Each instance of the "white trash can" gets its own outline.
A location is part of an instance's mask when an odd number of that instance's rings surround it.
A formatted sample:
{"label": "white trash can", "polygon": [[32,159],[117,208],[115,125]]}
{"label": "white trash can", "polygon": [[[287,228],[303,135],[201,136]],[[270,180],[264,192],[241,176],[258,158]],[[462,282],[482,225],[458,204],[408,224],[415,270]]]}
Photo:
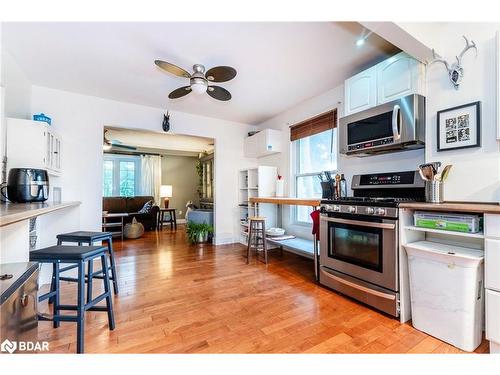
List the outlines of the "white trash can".
{"label": "white trash can", "polygon": [[466,351],[474,351],[480,344],[482,339],[484,312],[483,264],[484,252],[480,250],[425,241],[419,241],[407,244],[405,248],[408,255],[412,320],[413,326],[417,329]]}

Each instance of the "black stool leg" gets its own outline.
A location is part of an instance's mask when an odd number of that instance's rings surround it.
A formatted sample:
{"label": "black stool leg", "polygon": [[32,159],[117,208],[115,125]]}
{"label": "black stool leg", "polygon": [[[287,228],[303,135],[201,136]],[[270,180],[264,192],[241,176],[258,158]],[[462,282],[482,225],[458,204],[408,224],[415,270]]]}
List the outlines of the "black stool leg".
{"label": "black stool leg", "polygon": [[[110,259],[111,273],[113,283],[114,293],[116,296],[119,292],[118,287],[118,280],[116,271],[116,267],[115,263],[114,254],[112,243],[112,239],[111,237],[107,239],[108,243],[108,250]],[[106,268],[106,273],[108,273],[108,268]]]}
{"label": "black stool leg", "polygon": [[[54,277],[52,277],[50,289],[50,293],[51,292],[55,291]],[[50,297],[48,301],[48,304],[52,304],[54,300],[54,297]],[[59,238],[57,241],[57,245],[59,246],[63,243],[62,242]]]}
{"label": "black stool leg", "polygon": [[[55,295],[53,298],[53,314],[54,316],[59,315],[60,311],[59,309],[60,301],[60,291],[59,270],[59,266],[60,266],[58,262],[54,262],[53,265],[53,275],[52,279],[54,287]],[[60,325],[60,321],[58,319],[54,319],[53,323],[53,327],[57,329]]]}
{"label": "black stool leg", "polygon": [[[109,283],[109,275],[107,271],[106,273],[105,271],[103,280],[104,284],[104,290],[107,296],[106,297],[106,302],[108,318],[108,325],[110,330],[114,330],[115,326],[113,310],[112,305],[112,301],[110,288]],[[105,254],[101,256],[101,263],[102,269],[106,270],[108,269],[106,256]]]}
{"label": "black stool leg", "polygon": [[85,295],[85,269],[84,262],[81,260],[78,264],[78,277],[77,312],[77,353],[84,353],[84,329]]}
{"label": "black stool leg", "polygon": [[93,259],[92,259],[88,261],[88,265],[87,282],[87,303],[90,303],[92,300],[92,296],[93,276],[93,272],[94,274],[93,267]]}

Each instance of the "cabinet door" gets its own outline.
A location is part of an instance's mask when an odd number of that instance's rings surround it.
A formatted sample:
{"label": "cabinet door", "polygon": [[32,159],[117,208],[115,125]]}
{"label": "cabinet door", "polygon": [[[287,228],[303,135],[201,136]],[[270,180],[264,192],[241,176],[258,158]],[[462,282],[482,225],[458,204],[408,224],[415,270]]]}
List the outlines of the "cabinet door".
{"label": "cabinet door", "polygon": [[500,291],[500,240],[493,239],[487,238],[485,241],[485,287],[489,289]]}
{"label": "cabinet door", "polygon": [[420,69],[420,63],[405,53],[400,53],[382,62],[377,65],[377,103],[380,104],[395,100],[410,94],[418,93],[419,89]]}
{"label": "cabinet door", "polygon": [[46,127],[43,123],[26,120],[8,118],[7,120],[6,147],[8,169],[13,168],[38,168],[42,169],[46,168],[46,162],[48,155],[46,151]]}
{"label": "cabinet door", "polygon": [[500,344],[500,293],[489,290],[485,290],[486,302],[486,339],[493,341]]}
{"label": "cabinet door", "polygon": [[352,77],[345,81],[345,115],[347,115],[370,108],[376,105],[376,93],[377,95],[376,86],[377,83],[376,66],[375,66]]}

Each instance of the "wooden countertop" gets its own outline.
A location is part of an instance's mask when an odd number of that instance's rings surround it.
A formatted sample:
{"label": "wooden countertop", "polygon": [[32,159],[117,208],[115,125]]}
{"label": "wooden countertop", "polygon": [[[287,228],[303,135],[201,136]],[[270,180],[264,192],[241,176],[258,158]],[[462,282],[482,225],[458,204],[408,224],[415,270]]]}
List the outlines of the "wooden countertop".
{"label": "wooden countertop", "polygon": [[250,197],[249,200],[250,203],[266,203],[284,205],[290,205],[311,206],[316,207],[320,205],[320,199],[308,199],[289,197]]}
{"label": "wooden countertop", "polygon": [[50,203],[45,202],[43,203],[4,203],[0,204],[0,227],[2,227],[14,223],[59,210],[71,207],[76,207],[82,203],[78,201],[71,201],[73,202]]}
{"label": "wooden countertop", "polygon": [[406,202],[400,203],[399,208],[404,208],[424,210],[435,211],[444,211],[467,212],[481,213],[500,214],[500,203],[481,203],[451,202],[437,203],[415,202]]}

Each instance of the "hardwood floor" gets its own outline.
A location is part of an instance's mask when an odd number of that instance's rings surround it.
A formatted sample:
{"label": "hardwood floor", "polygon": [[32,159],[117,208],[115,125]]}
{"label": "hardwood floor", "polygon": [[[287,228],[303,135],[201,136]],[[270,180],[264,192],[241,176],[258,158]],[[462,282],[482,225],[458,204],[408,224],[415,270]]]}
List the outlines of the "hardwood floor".
{"label": "hardwood floor", "polygon": [[[252,260],[248,266],[242,256],[244,248],[240,245],[210,246],[187,246],[183,226],[176,231],[149,232],[139,240],[115,241],[120,289],[120,294],[114,298],[116,330],[108,331],[106,313],[90,312],[86,314],[85,353],[462,353],[457,349],[380,313],[314,283],[312,261],[285,252],[282,257],[278,252],[271,255],[269,266]],[[48,340],[52,352],[75,352],[76,328],[75,323],[62,323],[60,328],[54,330],[49,322],[39,322],[39,340]],[[62,287],[62,302],[73,303],[76,299],[75,284],[64,283]],[[488,345],[485,339],[476,352],[488,352]],[[42,302],[39,310],[48,311],[47,302]]]}

